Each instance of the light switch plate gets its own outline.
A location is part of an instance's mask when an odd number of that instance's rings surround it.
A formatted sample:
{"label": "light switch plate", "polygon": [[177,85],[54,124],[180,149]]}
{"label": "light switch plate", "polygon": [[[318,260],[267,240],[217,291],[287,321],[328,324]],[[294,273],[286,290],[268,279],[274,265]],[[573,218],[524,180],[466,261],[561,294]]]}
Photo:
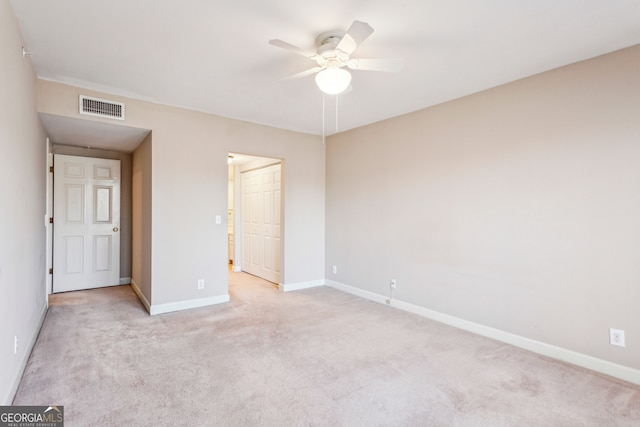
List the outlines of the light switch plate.
{"label": "light switch plate", "polygon": [[613,328],[610,328],[610,344],[616,346],[623,347],[627,346],[625,344],[625,335],[624,330],[617,329]]}

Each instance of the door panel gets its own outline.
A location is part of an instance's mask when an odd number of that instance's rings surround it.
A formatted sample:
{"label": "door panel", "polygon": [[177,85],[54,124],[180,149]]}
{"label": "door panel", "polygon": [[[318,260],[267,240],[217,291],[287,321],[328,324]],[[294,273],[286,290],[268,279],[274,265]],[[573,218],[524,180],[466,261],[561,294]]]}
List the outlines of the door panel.
{"label": "door panel", "polygon": [[280,238],[281,228],[280,224],[281,180],[281,166],[278,164],[259,169],[242,173],[242,196],[243,240],[243,259],[242,270],[258,276],[275,283],[280,283],[280,247],[281,243]]}
{"label": "door panel", "polygon": [[54,155],[54,222],[53,239],[54,243],[53,264],[53,292],[60,292],[108,286],[119,285],[119,257],[120,241],[119,237],[120,217],[120,161],[60,155]]}
{"label": "door panel", "polygon": [[65,250],[64,257],[66,260],[65,266],[66,264],[65,274],[69,275],[72,274],[79,274],[83,272],[84,250],[84,236],[64,236],[65,244]]}
{"label": "door panel", "polygon": [[94,223],[111,223],[111,216],[113,208],[112,203],[112,186],[94,186]]}
{"label": "door panel", "polygon": [[111,267],[112,261],[111,255],[112,251],[112,236],[93,236],[94,271],[95,272],[102,272],[109,271]]}
{"label": "door panel", "polygon": [[65,204],[65,222],[68,224],[74,223],[79,224],[83,223],[84,202],[84,185],[65,184],[65,198],[63,201]]}

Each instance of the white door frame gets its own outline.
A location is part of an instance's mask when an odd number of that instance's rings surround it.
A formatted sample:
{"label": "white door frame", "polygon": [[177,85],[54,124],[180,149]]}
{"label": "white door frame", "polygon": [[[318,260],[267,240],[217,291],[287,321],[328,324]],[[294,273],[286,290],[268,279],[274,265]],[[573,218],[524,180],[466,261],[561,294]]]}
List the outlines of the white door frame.
{"label": "white door frame", "polygon": [[239,165],[234,165],[234,189],[233,187],[234,194],[233,218],[234,224],[234,255],[233,272],[242,272],[242,230],[241,195],[241,174]]}
{"label": "white door frame", "polygon": [[285,183],[286,170],[285,159],[249,154],[245,154],[256,158],[257,166],[252,162],[248,165],[235,165],[234,194],[234,204],[233,208],[234,224],[234,257],[233,272],[242,272],[242,256],[243,252],[242,241],[242,202],[241,173],[247,171],[261,168],[279,162],[281,169],[281,182],[280,186],[281,193],[280,204],[281,226],[280,265],[280,288],[285,281],[286,270],[284,253],[285,247],[286,220],[285,203],[286,194]]}
{"label": "white door frame", "polygon": [[46,191],[45,212],[44,219],[46,238],[46,254],[45,277],[46,289],[45,289],[47,305],[48,307],[48,297],[52,292],[52,279],[53,277],[50,271],[53,267],[53,226],[49,219],[53,217],[53,174],[52,170],[53,164],[53,154],[51,150],[51,144],[49,138],[46,138],[46,162],[45,160]]}

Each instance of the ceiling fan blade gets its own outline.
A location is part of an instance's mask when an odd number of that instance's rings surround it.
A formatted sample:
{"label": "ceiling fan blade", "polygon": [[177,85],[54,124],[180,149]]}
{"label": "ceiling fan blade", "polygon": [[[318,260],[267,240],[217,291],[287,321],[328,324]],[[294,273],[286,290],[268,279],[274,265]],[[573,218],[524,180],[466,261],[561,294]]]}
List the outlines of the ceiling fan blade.
{"label": "ceiling fan blade", "polygon": [[324,67],[317,66],[319,67],[314,67],[310,69],[289,76],[283,79],[284,81],[289,80],[296,79],[308,76],[316,73],[322,70]]}
{"label": "ceiling fan blade", "polygon": [[354,21],[341,40],[335,48],[349,55],[365,40],[374,32],[374,29],[367,23],[359,21]]}
{"label": "ceiling fan blade", "polygon": [[312,52],[296,46],[284,41],[277,39],[269,40],[269,44],[283,49],[296,54],[312,59],[316,59],[314,58],[318,55],[314,52]]}
{"label": "ceiling fan blade", "polygon": [[358,59],[350,59],[347,65],[350,69],[357,70],[363,70],[387,72],[399,72],[403,67],[404,63],[403,59],[384,58],[378,59],[367,59],[362,58]]}

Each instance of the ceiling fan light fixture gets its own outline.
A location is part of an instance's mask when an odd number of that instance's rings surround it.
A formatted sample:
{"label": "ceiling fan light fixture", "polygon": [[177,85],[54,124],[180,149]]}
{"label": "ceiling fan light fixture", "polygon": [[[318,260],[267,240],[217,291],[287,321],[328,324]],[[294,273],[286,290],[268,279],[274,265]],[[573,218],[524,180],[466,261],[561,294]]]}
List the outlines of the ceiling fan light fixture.
{"label": "ceiling fan light fixture", "polygon": [[333,95],[341,93],[348,88],[351,81],[351,75],[347,70],[340,68],[326,68],[316,74],[315,80],[317,85],[321,91],[327,94]]}

